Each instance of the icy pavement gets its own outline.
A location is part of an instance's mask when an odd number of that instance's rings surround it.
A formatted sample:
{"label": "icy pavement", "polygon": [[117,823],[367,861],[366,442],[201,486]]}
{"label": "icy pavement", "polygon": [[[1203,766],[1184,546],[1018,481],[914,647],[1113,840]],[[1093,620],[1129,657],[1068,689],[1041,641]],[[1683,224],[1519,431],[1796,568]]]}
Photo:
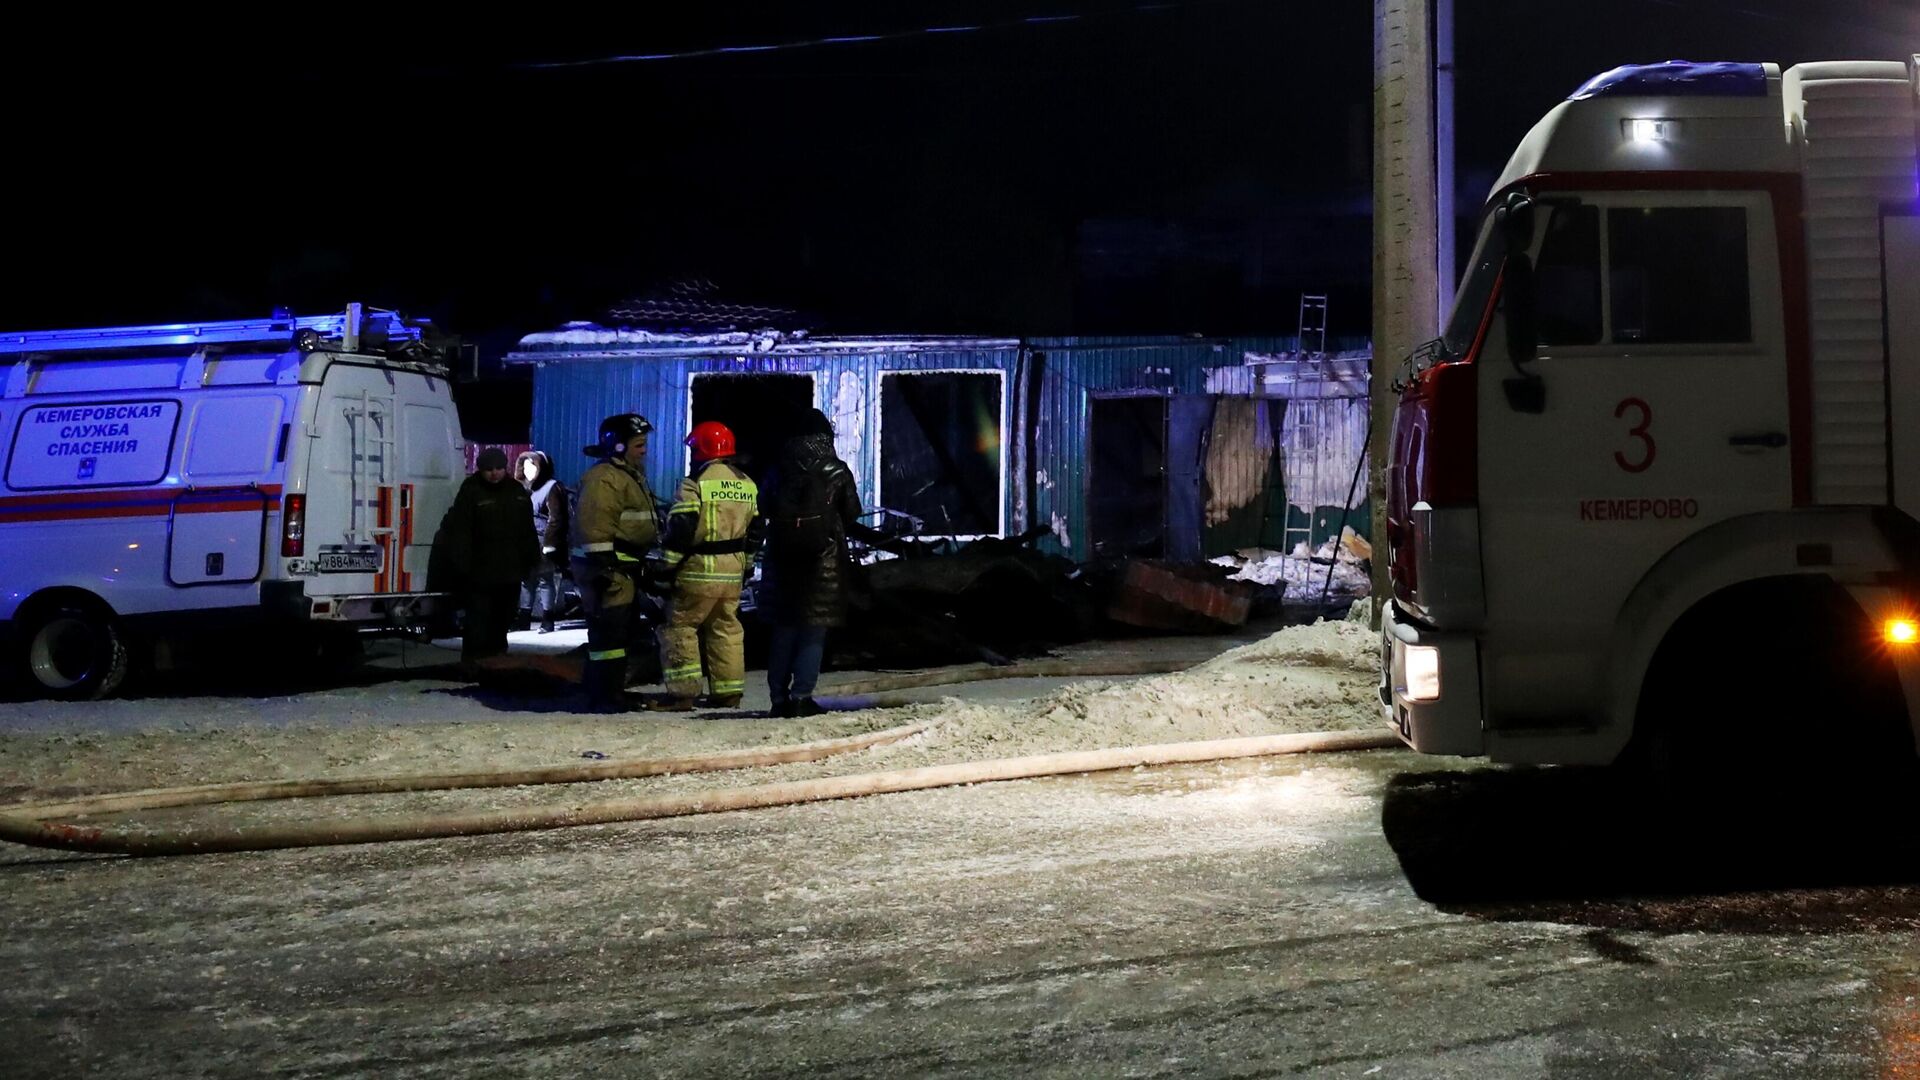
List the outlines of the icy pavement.
{"label": "icy pavement", "polygon": [[1645,898],[1618,898],[1593,881],[1646,863],[1629,844],[1594,849],[1596,791],[1540,772],[1467,769],[1395,751],[1022,782],[691,819],[473,840],[143,861],[0,852],[0,1063],[7,1076],[904,1076],[1907,1076],[1920,1066],[1920,896],[1909,886],[1851,880],[1914,864],[1875,865],[1862,844],[1844,869],[1810,870],[1781,849],[1764,879],[1739,888],[1639,871]]}
{"label": "icy pavement", "polygon": [[[1899,825],[1911,810],[1838,816],[1781,785],[1679,820],[1617,774],[1500,768],[1383,752],[1150,770],[970,787],[750,812],[487,838],[134,862],[0,846],[0,1077],[741,1075],[1851,1077],[1920,1075],[1920,841]],[[0,799],[200,780],[437,771],[788,742],[926,718],[936,729],[910,742],[829,762],[609,784],[161,811],[270,820],[320,813],[373,814],[599,798],[1103,744],[1373,724],[1369,632],[1329,623],[1238,645],[1192,672],[1135,679],[937,687],[938,702],[791,722],[744,715],[584,717],[402,671],[356,686],[283,697],[181,697],[85,706],[0,706],[0,719],[39,718],[35,730],[0,734]]]}

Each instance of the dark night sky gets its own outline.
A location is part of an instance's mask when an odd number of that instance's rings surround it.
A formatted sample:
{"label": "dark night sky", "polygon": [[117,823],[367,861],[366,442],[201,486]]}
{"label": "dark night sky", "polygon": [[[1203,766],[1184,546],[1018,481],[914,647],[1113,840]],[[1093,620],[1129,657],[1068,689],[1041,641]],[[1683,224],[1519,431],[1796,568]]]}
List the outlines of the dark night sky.
{"label": "dark night sky", "polygon": [[[494,340],[599,312],[607,302],[681,277],[711,277],[734,299],[802,307],[839,329],[1024,333],[1290,330],[1300,290],[1333,292],[1335,332],[1366,332],[1371,5],[1363,0],[1174,0],[1156,11],[1106,0],[1012,0],[1006,3],[807,3],[766,16],[721,3],[666,18],[521,7],[521,21],[414,23],[336,13],[299,25],[117,25],[113,41],[52,27],[6,50],[7,289],[0,296],[0,326],[15,328],[259,315],[276,302],[314,313],[354,298],[434,316],[457,331]],[[1920,48],[1920,5],[1879,0],[1458,0],[1461,195],[1473,204],[1526,127],[1587,76],[1618,63],[1674,58],[1778,60],[1903,56]],[[811,48],[533,70],[526,62],[739,46],[981,23],[986,29]],[[1025,24],[1020,17],[1075,14],[1079,20]]]}

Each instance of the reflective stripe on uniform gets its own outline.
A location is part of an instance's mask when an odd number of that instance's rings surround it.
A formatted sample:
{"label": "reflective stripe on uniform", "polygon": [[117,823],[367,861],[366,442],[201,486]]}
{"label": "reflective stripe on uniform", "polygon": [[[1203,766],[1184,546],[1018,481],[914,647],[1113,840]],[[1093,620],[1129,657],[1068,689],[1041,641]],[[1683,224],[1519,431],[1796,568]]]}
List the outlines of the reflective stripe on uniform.
{"label": "reflective stripe on uniform", "polygon": [[610,650],[600,651],[589,651],[589,661],[601,661],[623,659],[627,657],[627,650],[623,647]]}
{"label": "reflective stripe on uniform", "polygon": [[711,680],[712,692],[718,696],[743,693],[746,684],[744,680]]}
{"label": "reflective stripe on uniform", "polygon": [[685,582],[714,582],[739,583],[742,579],[742,574],[719,572],[688,570],[679,574],[677,580]]}
{"label": "reflective stripe on uniform", "polygon": [[677,551],[670,549],[664,550],[664,560],[670,565],[676,566],[686,558],[686,553]]}
{"label": "reflective stripe on uniform", "polygon": [[624,562],[638,563],[644,560],[624,552],[617,552],[616,557],[617,561]]}
{"label": "reflective stripe on uniform", "polygon": [[588,543],[577,549],[578,552],[585,554],[610,552],[614,550],[614,545],[610,540],[609,542]]}
{"label": "reflective stripe on uniform", "polygon": [[668,682],[681,681],[699,678],[702,670],[700,665],[696,664],[688,666],[669,668],[664,672],[664,677]]}

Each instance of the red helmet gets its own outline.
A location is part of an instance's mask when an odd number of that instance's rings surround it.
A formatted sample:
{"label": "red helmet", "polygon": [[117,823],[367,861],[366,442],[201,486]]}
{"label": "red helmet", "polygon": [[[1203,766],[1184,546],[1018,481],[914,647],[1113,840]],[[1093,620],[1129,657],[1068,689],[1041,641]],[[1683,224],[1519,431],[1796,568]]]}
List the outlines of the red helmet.
{"label": "red helmet", "polygon": [[685,445],[693,449],[693,460],[697,462],[732,456],[737,452],[734,435],[724,424],[708,420],[695,426],[692,433],[685,441]]}

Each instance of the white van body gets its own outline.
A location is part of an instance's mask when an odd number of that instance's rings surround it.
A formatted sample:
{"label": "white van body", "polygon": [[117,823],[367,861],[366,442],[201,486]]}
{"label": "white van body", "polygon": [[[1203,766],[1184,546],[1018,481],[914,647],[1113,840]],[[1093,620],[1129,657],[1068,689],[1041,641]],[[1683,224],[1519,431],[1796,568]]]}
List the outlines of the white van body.
{"label": "white van body", "polygon": [[331,317],[0,334],[0,639],[34,690],[55,696],[88,697],[111,693],[127,669],[128,650],[159,646],[189,631],[276,621],[284,627],[400,632],[420,625],[445,607],[425,586],[431,537],[461,481],[463,452],[447,373],[422,340],[421,329],[395,314],[353,307]]}

